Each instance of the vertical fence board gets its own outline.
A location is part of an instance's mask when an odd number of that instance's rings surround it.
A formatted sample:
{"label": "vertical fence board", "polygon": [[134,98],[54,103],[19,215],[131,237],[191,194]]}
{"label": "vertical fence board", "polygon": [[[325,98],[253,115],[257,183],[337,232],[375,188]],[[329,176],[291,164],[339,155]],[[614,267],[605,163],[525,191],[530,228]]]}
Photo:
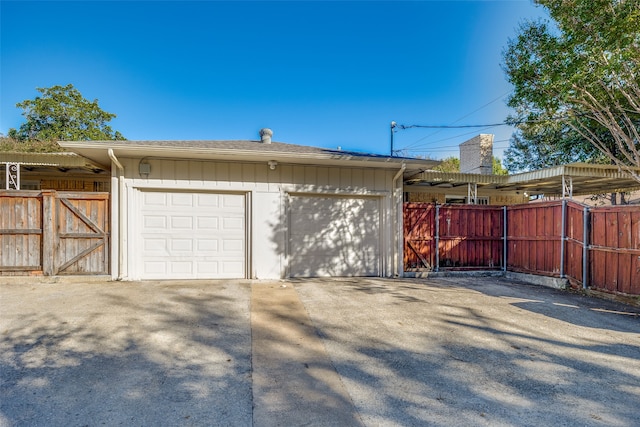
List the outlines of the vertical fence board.
{"label": "vertical fence board", "polygon": [[[633,253],[631,257],[632,261],[631,263],[630,280],[630,288],[628,292],[629,294],[640,295],[640,253]],[[634,250],[640,251],[640,210],[636,211],[633,211],[631,215],[631,241],[630,248]]]}
{"label": "vertical fence board", "polygon": [[[627,293],[631,290],[631,286],[630,280],[631,276],[631,272],[632,254],[617,253],[617,258],[617,271],[618,285],[616,290],[620,292]],[[618,234],[618,248],[631,248],[631,222],[630,213],[626,211],[617,212]]]}
{"label": "vertical fence board", "polygon": [[[605,261],[607,277],[606,290],[615,291],[618,289],[618,271],[617,267],[618,255],[608,250],[605,254]],[[619,248],[618,239],[618,229],[617,212],[608,211],[605,214],[606,227],[607,231],[605,235],[605,246],[612,248]]]}
{"label": "vertical fence board", "polygon": [[580,283],[583,283],[583,263],[584,217],[584,210],[583,206],[572,202],[567,203],[566,250],[566,255],[564,267],[566,276]]}

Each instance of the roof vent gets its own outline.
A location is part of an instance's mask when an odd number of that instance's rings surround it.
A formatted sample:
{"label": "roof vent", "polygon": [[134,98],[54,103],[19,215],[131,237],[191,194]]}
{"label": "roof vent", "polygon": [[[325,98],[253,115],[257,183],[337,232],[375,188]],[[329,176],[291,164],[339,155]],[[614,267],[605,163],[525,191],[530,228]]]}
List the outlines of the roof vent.
{"label": "roof vent", "polygon": [[271,138],[273,134],[272,130],[268,128],[262,128],[259,133],[261,138],[261,142],[265,144],[270,144],[271,142]]}

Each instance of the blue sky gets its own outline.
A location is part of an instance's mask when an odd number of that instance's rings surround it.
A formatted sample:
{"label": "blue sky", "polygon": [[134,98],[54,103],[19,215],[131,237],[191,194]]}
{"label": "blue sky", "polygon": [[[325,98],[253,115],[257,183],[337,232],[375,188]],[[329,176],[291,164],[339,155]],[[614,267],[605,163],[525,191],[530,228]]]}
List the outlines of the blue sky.
{"label": "blue sky", "polygon": [[[352,1],[255,1],[203,1],[183,2],[161,1],[43,1],[1,1],[0,133],[25,121],[15,103],[38,96],[35,88],[72,83],[88,100],[98,99],[101,108],[118,116],[110,124],[131,140],[257,139],[261,127],[272,127],[275,141],[386,154],[390,148],[390,121],[405,125],[464,125],[503,122],[508,112],[504,97],[511,90],[500,67],[502,51],[523,20],[545,16],[545,11],[528,0],[494,1]],[[406,149],[405,154],[440,158],[458,154],[457,145],[478,133],[496,133],[496,154],[500,156],[511,133],[510,127],[444,130],[420,129],[398,130],[393,141],[396,149]]]}

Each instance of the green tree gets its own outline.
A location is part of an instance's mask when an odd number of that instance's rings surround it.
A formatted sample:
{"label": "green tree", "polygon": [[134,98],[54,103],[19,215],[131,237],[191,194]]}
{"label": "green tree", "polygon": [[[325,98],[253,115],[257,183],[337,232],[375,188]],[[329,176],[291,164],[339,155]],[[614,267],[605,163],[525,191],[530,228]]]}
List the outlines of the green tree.
{"label": "green tree", "polygon": [[451,156],[442,160],[440,164],[432,169],[442,172],[460,172],[460,161],[457,157]]}
{"label": "green tree", "polygon": [[613,163],[640,181],[640,176],[629,167],[640,167],[640,9],[638,0],[536,0],[537,3],[547,8],[553,22],[544,21],[530,22],[523,24],[516,39],[510,40],[504,53],[504,71],[515,88],[507,103],[515,112],[508,120],[518,128],[506,153],[505,163],[510,170],[523,170],[577,160]]}
{"label": "green tree", "polygon": [[[460,161],[457,157],[451,156],[442,160],[439,165],[433,168],[434,170],[442,172],[452,172],[456,173],[460,172]],[[508,170],[503,167],[500,159],[494,156],[492,163],[492,173],[495,175],[508,175]]]}
{"label": "green tree", "polygon": [[508,175],[508,170],[503,167],[502,164],[501,159],[498,159],[500,158],[494,156],[492,159],[492,174],[497,175]]}
{"label": "green tree", "polygon": [[15,105],[23,110],[26,121],[17,129],[9,129],[8,137],[21,141],[84,140],[121,140],[125,139],[121,133],[113,130],[108,124],[117,115],[103,111],[99,106],[97,99],[92,101],[86,100],[74,86],[70,84],[64,86],[53,86],[49,88],[36,88],[42,95],[30,100],[26,100]]}

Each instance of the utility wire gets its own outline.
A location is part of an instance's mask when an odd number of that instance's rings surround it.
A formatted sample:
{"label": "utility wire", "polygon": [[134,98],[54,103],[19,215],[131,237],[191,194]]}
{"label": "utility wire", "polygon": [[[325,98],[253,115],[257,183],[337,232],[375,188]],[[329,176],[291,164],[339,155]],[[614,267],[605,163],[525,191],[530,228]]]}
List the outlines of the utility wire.
{"label": "utility wire", "polygon": [[398,128],[403,129],[417,128],[440,129],[454,129],[475,128],[480,128],[482,127],[487,128],[501,126],[510,126],[506,123],[497,123],[495,124],[469,125],[397,125]]}
{"label": "utility wire", "polygon": [[[503,98],[513,91],[508,91],[493,99],[485,104],[470,112],[453,121],[450,125],[452,125],[468,117]],[[441,130],[436,131],[417,140],[410,144],[409,143],[409,147],[419,142],[429,138],[443,131],[441,127]]]}
{"label": "utility wire", "polygon": [[401,129],[419,128],[438,129],[455,129],[488,127],[507,126],[515,126],[520,124],[554,122],[561,121],[569,118],[580,117],[590,117],[590,113],[584,113],[580,114],[565,115],[545,118],[543,118],[536,120],[530,120],[526,119],[514,121],[509,123],[505,122],[486,124],[460,125],[404,125],[398,124],[394,127]]}
{"label": "utility wire", "polygon": [[[424,144],[416,145],[412,145],[405,147],[405,149],[414,150],[418,148],[424,147],[441,142],[459,138],[465,136],[478,133],[477,132],[477,130],[472,130],[474,131],[466,132],[461,134],[457,134],[453,136],[444,138],[438,140],[426,142]],[[485,128],[479,130],[483,131],[482,130],[490,129],[490,127]]]}

